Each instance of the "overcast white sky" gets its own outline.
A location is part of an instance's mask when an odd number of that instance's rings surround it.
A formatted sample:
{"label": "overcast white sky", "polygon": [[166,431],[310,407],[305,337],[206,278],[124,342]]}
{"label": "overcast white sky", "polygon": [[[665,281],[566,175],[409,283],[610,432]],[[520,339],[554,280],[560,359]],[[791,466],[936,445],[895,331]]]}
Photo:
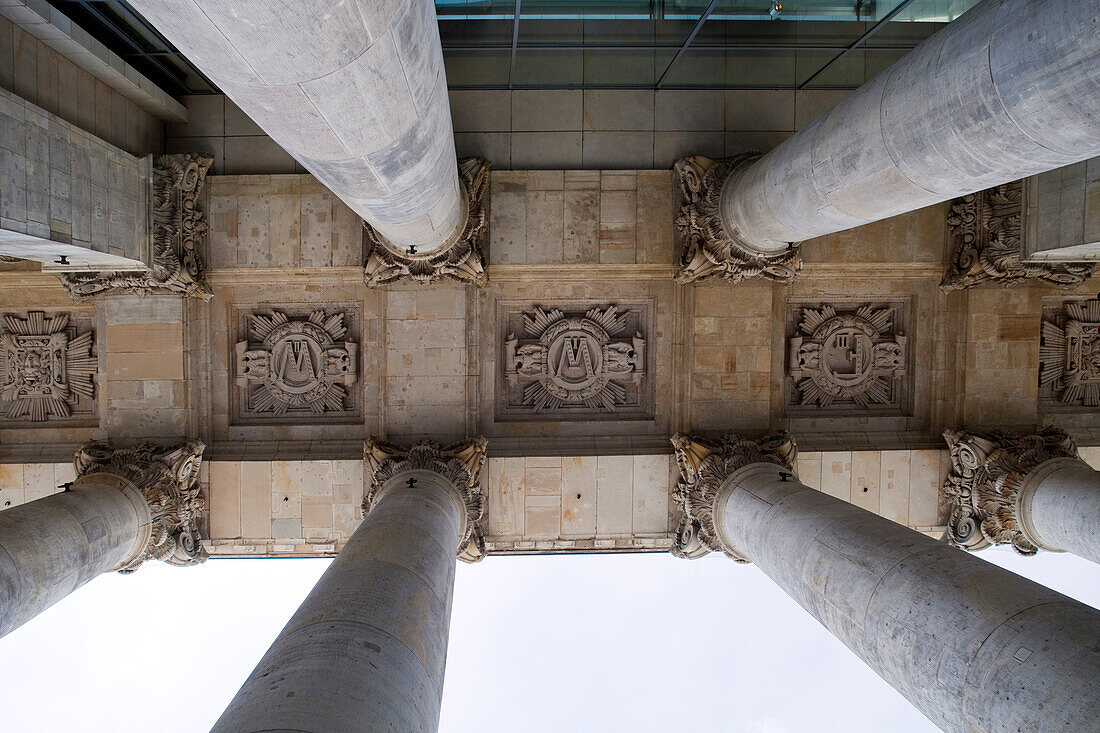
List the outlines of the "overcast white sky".
{"label": "overcast white sky", "polygon": [[[473,567],[459,563],[441,727],[444,733],[704,730],[771,733],[775,731],[933,731],[934,727],[756,569],[713,556],[693,562],[662,554],[639,555],[491,557]],[[133,576],[104,575],[0,641],[0,727],[5,733],[46,732],[207,731],[324,569],[328,560],[215,560],[197,568],[172,568],[152,562]],[[999,548],[977,555],[1100,608],[1100,566],[1069,555],[1047,554],[1025,559]]]}

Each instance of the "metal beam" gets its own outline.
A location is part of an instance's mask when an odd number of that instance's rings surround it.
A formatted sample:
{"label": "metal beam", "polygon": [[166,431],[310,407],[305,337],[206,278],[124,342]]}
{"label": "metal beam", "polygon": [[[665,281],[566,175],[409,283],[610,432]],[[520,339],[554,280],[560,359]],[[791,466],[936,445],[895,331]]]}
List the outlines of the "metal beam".
{"label": "metal beam", "polygon": [[851,44],[843,51],[829,61],[805,81],[798,86],[799,90],[803,89],[831,66],[851,53],[868,39],[880,30],[903,10],[915,0],[902,0],[898,5]]}
{"label": "metal beam", "polygon": [[674,65],[686,51],[698,33],[718,4],[719,0],[712,0],[706,8],[681,46],[656,83],[654,88],[660,88],[666,76]]}
{"label": "metal beam", "polygon": [[514,9],[512,40],[510,50],[510,58],[508,82],[508,88],[512,90],[514,82],[514,72],[516,59],[519,34],[521,10],[521,4],[522,0],[515,0]]}

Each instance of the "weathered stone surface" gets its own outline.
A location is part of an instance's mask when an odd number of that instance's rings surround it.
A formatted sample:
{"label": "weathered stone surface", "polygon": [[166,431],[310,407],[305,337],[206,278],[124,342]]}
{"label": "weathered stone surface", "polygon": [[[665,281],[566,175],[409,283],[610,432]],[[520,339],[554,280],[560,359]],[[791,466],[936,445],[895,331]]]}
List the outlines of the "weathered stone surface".
{"label": "weathered stone surface", "polygon": [[[363,502],[363,516],[369,516],[380,492],[393,477],[412,472],[430,472],[438,476],[454,493],[455,498],[465,509],[458,545],[458,558],[468,562],[475,562],[483,558],[485,553],[484,536],[481,522],[485,513],[485,499],[481,484],[481,473],[486,457],[487,441],[483,438],[443,446],[428,440],[423,440],[407,448],[371,437],[364,446],[364,459],[369,467],[370,474]],[[416,485],[417,477],[411,475],[408,486],[411,490]]]}
{"label": "weathered stone surface", "polygon": [[502,358],[507,407],[511,413],[546,413],[543,418],[573,418],[620,411],[645,413],[649,397],[645,380],[647,369],[645,332],[647,309],[610,305],[603,308],[536,308],[532,311],[509,313]]}
{"label": "weathered stone surface", "polygon": [[684,200],[676,220],[682,244],[676,281],[683,284],[710,277],[718,277],[735,283],[749,277],[761,277],[783,283],[790,282],[802,267],[797,244],[768,251],[762,250],[743,238],[738,230],[722,220],[723,200],[731,178],[738,177],[759,158],[760,153],[754,151],[718,161],[696,155],[676,161],[675,170]]}
{"label": "weathered stone surface", "polygon": [[1044,314],[1041,329],[1039,376],[1041,393],[1040,398],[1066,405],[1094,408],[1100,406],[1100,298],[1081,301],[1067,301],[1051,315]]}
{"label": "weathered stone surface", "polygon": [[85,298],[114,291],[136,294],[159,293],[172,293],[209,299],[210,293],[203,277],[203,264],[199,252],[207,231],[206,218],[198,203],[206,175],[213,161],[211,157],[197,154],[179,154],[156,156],[153,169],[152,228],[152,260],[148,271],[132,272],[72,273],[63,275],[62,280],[76,302]]}
{"label": "weathered stone surface", "polygon": [[947,222],[949,243],[951,250],[949,265],[940,286],[947,291],[995,283],[1006,287],[1030,280],[1036,280],[1070,290],[1092,275],[1093,265],[1084,263],[1024,263],[1022,236],[1022,184],[1017,181],[967,195],[952,202]]}
{"label": "weathered stone surface", "polygon": [[479,158],[466,158],[459,162],[460,206],[463,224],[448,238],[436,246],[421,252],[415,244],[400,248],[374,229],[368,222],[364,222],[366,246],[365,281],[373,287],[404,279],[426,284],[448,279],[483,287],[487,281],[483,243],[488,225],[485,196],[489,186],[489,161]]}
{"label": "weathered stone surface", "polygon": [[70,326],[70,315],[62,313],[48,317],[41,311],[30,311],[25,318],[6,313],[0,329],[0,406],[7,419],[34,422],[70,418],[75,408],[87,410],[81,401],[93,402],[95,394],[94,379],[98,371],[97,359],[92,354],[94,331],[79,333]]}

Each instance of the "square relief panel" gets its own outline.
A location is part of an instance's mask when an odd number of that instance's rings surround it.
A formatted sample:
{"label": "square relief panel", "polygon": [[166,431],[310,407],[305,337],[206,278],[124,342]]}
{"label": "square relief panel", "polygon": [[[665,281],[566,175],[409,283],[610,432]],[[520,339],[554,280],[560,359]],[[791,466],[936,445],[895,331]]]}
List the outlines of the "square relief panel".
{"label": "square relief panel", "polygon": [[498,420],[609,420],[651,419],[653,402],[648,328],[654,317],[651,300],[622,303],[581,301],[567,301],[542,304],[501,301],[498,305],[498,340],[501,350],[497,386]]}
{"label": "square relief panel", "polygon": [[1039,377],[1039,404],[1048,409],[1093,412],[1100,403],[1100,299],[1048,301],[1044,303],[1041,331]]}
{"label": "square relief panel", "polygon": [[786,318],[787,354],[785,398],[786,412],[792,416],[807,417],[823,414],[840,416],[879,415],[904,415],[909,411],[911,385],[908,354],[909,304],[907,300],[885,301],[818,301],[788,302]]}
{"label": "square relief panel", "polygon": [[231,400],[233,424],[267,424],[301,425],[360,422],[363,411],[362,386],[359,372],[358,303],[237,309],[235,321],[237,330],[234,351],[231,389],[236,391],[236,398]]}
{"label": "square relief panel", "polygon": [[92,328],[92,314],[46,313],[39,310],[22,313],[5,313],[0,328],[0,424],[13,427],[50,427],[57,424],[76,424],[96,421],[96,376],[98,372],[98,361],[94,353],[94,332]]}

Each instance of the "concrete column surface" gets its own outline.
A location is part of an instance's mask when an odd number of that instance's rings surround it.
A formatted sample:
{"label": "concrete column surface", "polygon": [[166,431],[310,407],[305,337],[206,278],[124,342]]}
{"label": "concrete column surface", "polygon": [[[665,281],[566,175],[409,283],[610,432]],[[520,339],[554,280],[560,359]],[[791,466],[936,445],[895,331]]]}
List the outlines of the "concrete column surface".
{"label": "concrete column surface", "polygon": [[416,245],[422,254],[438,249],[464,222],[441,45],[433,0],[347,0],[136,0],[131,4],[228,95],[254,121],[322,183],[391,242],[401,248]]}
{"label": "concrete column surface", "polygon": [[[321,733],[434,731],[438,728],[458,542],[465,520],[464,508],[442,477],[430,471],[415,470],[398,473],[384,485],[372,509],[251,674],[212,730],[216,733],[242,733],[289,730]],[[409,478],[417,478],[414,488],[405,484]]]}
{"label": "concrete column surface", "polygon": [[1025,535],[1041,548],[1070,552],[1100,564],[1100,473],[1079,459],[1059,458],[1042,463],[1030,472],[1018,496],[1017,515]]}
{"label": "concrete column surface", "polygon": [[714,502],[715,522],[722,540],[748,558],[925,715],[945,731],[968,733],[999,731],[1094,731],[1100,711],[1100,611],[849,503],[807,487],[776,464],[753,463],[733,473],[723,484]]}
{"label": "concrete column surface", "polygon": [[864,224],[1100,155],[1100,4],[1094,0],[983,0],[775,149],[728,179],[722,191],[722,224],[749,245],[764,251],[779,251],[789,244]]}
{"label": "concrete column surface", "polygon": [[148,505],[137,488],[127,480],[108,474],[91,474],[76,480],[68,491],[52,495],[0,512],[0,636],[6,635],[100,574],[120,567],[140,554],[149,538],[150,516]]}

